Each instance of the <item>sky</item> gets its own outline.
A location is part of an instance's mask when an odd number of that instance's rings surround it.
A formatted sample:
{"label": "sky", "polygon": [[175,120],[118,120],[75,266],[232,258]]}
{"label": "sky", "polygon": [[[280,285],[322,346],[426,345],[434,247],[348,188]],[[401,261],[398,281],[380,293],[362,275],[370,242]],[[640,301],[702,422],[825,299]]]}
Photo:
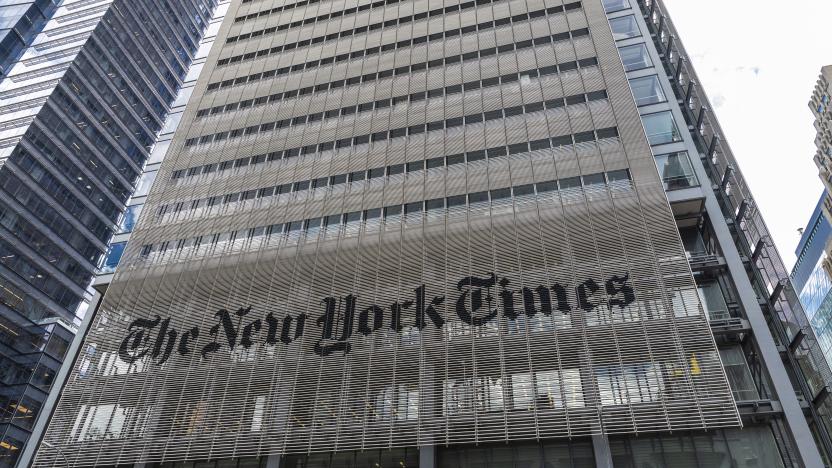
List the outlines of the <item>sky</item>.
{"label": "sky", "polygon": [[739,0],[664,0],[669,12],[715,111],[729,143],[787,268],[791,269],[795,259],[794,251],[800,238],[797,229],[805,226],[823,190],[813,159],[815,152],[813,119],[808,103],[822,66],[832,64],[832,30],[824,20],[832,17],[832,0],[794,0],[788,3]]}

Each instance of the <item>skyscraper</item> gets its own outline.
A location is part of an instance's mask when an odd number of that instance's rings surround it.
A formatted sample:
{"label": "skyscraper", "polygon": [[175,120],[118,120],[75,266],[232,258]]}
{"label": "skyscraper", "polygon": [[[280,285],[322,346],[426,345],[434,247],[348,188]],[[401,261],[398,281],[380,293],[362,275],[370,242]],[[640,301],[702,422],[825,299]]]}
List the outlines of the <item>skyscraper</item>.
{"label": "skyscraper", "polygon": [[830,374],[785,271],[669,19],[659,2],[587,1],[350,2],[249,0],[231,5],[128,246],[88,335],[85,354],[73,371],[34,465],[270,466],[311,467],[367,466],[821,466],[827,443],[824,388]]}
{"label": "skyscraper", "polygon": [[797,260],[790,276],[806,315],[819,339],[823,353],[828,362],[832,362],[832,293],[832,278],[829,271],[829,259],[826,251],[832,237],[832,228],[822,211],[828,196],[825,191],[820,198],[810,219],[802,234],[801,239],[795,251]]}
{"label": "skyscraper", "polygon": [[[819,175],[828,194],[832,188],[832,113],[830,109],[830,97],[832,93],[832,64],[823,67],[808,105],[815,119],[814,124],[816,132],[815,144],[817,149],[814,160],[819,170]],[[832,220],[832,201],[827,197],[824,212],[828,220]]]}
{"label": "skyscraper", "polygon": [[166,115],[181,84],[216,2],[208,0],[128,2],[87,0],[52,2],[38,0],[34,2],[5,2],[3,8],[0,102],[0,317],[0,466],[13,466],[41,414],[42,405],[53,388],[54,379],[80,321],[78,307],[106,249]]}

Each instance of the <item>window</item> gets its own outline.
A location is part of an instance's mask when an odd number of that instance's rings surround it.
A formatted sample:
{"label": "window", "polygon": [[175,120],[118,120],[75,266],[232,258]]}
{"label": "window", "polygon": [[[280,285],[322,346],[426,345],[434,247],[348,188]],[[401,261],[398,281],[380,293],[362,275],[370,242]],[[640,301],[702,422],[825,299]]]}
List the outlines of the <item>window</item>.
{"label": "window", "polygon": [[642,120],[648,140],[651,145],[657,145],[681,141],[681,135],[677,127],[670,111],[643,115]]}
{"label": "window", "polygon": [[664,384],[660,371],[654,364],[650,363],[643,364],[626,364],[622,366],[601,366],[594,369],[599,392],[599,398],[602,405],[623,405],[637,403],[646,403],[658,401],[661,396]]}
{"label": "window", "polygon": [[690,162],[687,152],[679,152],[656,156],[656,162],[659,173],[663,181],[665,190],[674,190],[692,187],[699,185]]}
{"label": "window", "polygon": [[748,400],[755,400],[759,399],[759,395],[754,380],[748,367],[744,353],[740,346],[734,346],[727,348],[720,348],[719,351],[723,364],[734,398],[739,401]]}
{"label": "window", "polygon": [[698,285],[698,294],[701,302],[710,320],[720,320],[730,318],[731,314],[726,303],[722,291],[718,282],[714,281],[709,281]]}
{"label": "window", "polygon": [[126,233],[132,231],[139,216],[143,207],[143,204],[134,205],[128,206],[124,214],[121,222],[119,228],[119,233]]}
{"label": "window", "polygon": [[157,171],[152,171],[143,173],[135,191],[133,195],[133,198],[147,195],[157,175]]}
{"label": "window", "polygon": [[636,21],[634,15],[630,15],[609,20],[613,34],[614,40],[620,40],[640,36],[640,32]]}
{"label": "window", "polygon": [[606,13],[609,13],[626,9],[630,7],[628,0],[603,0],[604,9]]}
{"label": "window", "polygon": [[114,243],[109,246],[109,250],[105,258],[101,268],[101,273],[112,273],[116,268],[124,252],[127,242],[121,242],[119,243]]}
{"label": "window", "polygon": [[629,80],[630,87],[635,98],[637,106],[641,106],[658,103],[665,102],[666,98],[660,84],[658,77],[656,75],[652,75]]}
{"label": "window", "polygon": [[637,44],[619,48],[619,53],[623,64],[626,71],[632,71],[647,68],[653,65],[649,57],[645,44]]}

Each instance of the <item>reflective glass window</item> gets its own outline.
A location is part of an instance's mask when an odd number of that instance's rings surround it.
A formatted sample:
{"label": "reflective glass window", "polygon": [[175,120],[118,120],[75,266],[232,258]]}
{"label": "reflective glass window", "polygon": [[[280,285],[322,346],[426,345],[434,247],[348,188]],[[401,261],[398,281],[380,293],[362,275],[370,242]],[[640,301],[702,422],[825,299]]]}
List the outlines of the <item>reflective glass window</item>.
{"label": "reflective glass window", "polygon": [[628,0],[603,0],[603,4],[604,6],[605,12],[609,13],[626,9],[630,7]]}
{"label": "reflective glass window", "polygon": [[630,15],[612,19],[609,21],[613,34],[614,40],[620,40],[639,36],[640,32],[636,21],[634,15]]}
{"label": "reflective glass window", "polygon": [[657,103],[666,102],[666,97],[660,85],[659,79],[656,75],[644,76],[646,77],[634,78],[628,81],[638,106],[642,106]]}
{"label": "reflective glass window", "polygon": [[626,71],[638,70],[652,66],[652,61],[651,61],[645,44],[637,44],[629,46],[621,47],[620,46],[619,51],[622,62]]}
{"label": "reflective glass window", "polygon": [[670,111],[643,115],[642,120],[648,140],[651,145],[657,145],[681,141],[681,134],[678,129]]}
{"label": "reflective glass window", "polygon": [[698,186],[699,184],[694,172],[687,152],[677,152],[668,154],[658,155],[655,157],[658,170],[663,181],[665,190],[674,190]]}
{"label": "reflective glass window", "polygon": [[127,243],[126,242],[112,243],[101,267],[101,273],[112,273],[119,263]]}
{"label": "reflective glass window", "polygon": [[138,205],[134,205],[128,206],[122,218],[120,225],[120,232],[123,233],[132,232],[132,231],[144,205],[139,203]]}

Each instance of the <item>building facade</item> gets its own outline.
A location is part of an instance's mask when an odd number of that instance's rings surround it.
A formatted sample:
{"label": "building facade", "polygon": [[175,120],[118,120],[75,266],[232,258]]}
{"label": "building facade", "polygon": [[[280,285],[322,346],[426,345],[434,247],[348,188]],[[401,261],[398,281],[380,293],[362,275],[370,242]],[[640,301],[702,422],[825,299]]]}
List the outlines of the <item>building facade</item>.
{"label": "building facade", "polygon": [[829,454],[825,389],[831,375],[804,312],[661,2],[531,0],[450,2],[244,0],[232,2],[114,277],[100,306],[35,461],[35,466],[329,467],[352,466],[822,466]]}
{"label": "building facade", "polygon": [[[808,106],[815,118],[814,125],[816,132],[815,144],[817,149],[814,160],[819,170],[819,175],[828,194],[832,188],[832,112],[830,108],[830,96],[832,96],[832,65],[823,66]],[[828,220],[832,220],[832,201],[827,197],[824,207],[824,213]]]}
{"label": "building facade", "polygon": [[54,0],[19,0],[5,2],[0,7],[0,82],[5,77],[12,66],[45,25],[48,20],[56,10],[58,2]]}
{"label": "building facade", "polygon": [[829,271],[829,262],[827,253],[832,233],[832,228],[822,210],[828,196],[825,191],[820,198],[795,251],[797,260],[791,274],[792,283],[820,344],[822,351],[828,362],[832,362],[832,293],[832,277]]}
{"label": "building facade", "polygon": [[0,9],[3,16],[0,95],[0,288],[0,466],[14,466],[23,450],[32,430],[44,417],[43,404],[55,388],[55,379],[82,317],[86,290],[120,222],[126,202],[135,188],[146,160],[182,82],[216,3],[212,0],[136,2],[83,0],[58,2],[6,2]]}

